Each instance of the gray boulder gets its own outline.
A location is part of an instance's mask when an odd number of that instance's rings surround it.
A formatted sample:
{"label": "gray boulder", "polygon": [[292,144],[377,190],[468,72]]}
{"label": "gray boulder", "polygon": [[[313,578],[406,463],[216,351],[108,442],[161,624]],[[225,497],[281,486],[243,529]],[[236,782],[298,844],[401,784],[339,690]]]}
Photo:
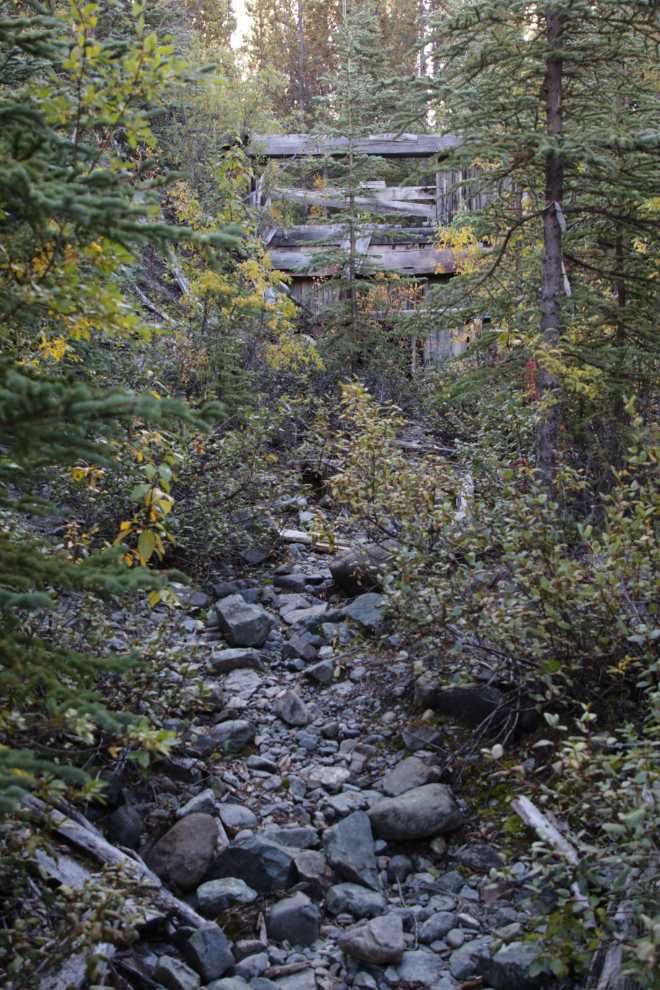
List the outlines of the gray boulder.
{"label": "gray boulder", "polygon": [[207,986],[207,990],[248,990],[249,984],[245,982],[242,978],[234,977],[226,977],[214,981]]}
{"label": "gray boulder", "polygon": [[477,964],[477,972],[484,977],[484,982],[496,990],[539,990],[550,985],[552,980],[547,961],[543,971],[532,978],[529,974],[530,965],[539,956],[539,947],[534,943],[513,942],[499,950],[492,958],[488,954],[480,957]]}
{"label": "gray boulder", "polygon": [[254,979],[259,977],[269,965],[269,958],[267,952],[262,951],[248,956],[237,962],[234,968],[235,977],[244,980],[249,983]]}
{"label": "gray boulder", "polygon": [[392,798],[386,798],[374,805],[367,813],[372,826],[379,837],[390,840],[407,840],[431,836],[458,828],[463,824],[464,817],[449,787],[438,783],[424,785]]}
{"label": "gray boulder", "polygon": [[273,580],[273,585],[284,590],[295,592],[303,592],[307,583],[305,575],[296,573],[297,574],[288,574],[276,575]]}
{"label": "gray boulder", "polygon": [[176,811],[176,818],[180,819],[195,813],[201,813],[209,815],[214,815],[216,808],[216,797],[214,791],[210,787],[192,798]]}
{"label": "gray boulder", "polygon": [[175,824],[155,845],[146,858],[146,864],[164,883],[172,885],[183,891],[193,890],[200,884],[214,857],[219,836],[218,822],[208,814],[193,814],[185,817]]}
{"label": "gray boulder", "polygon": [[374,843],[369,819],[364,811],[357,811],[323,833],[323,844],[325,853],[329,863],[344,879],[378,891],[378,870],[374,850]]}
{"label": "gray boulder", "polygon": [[286,660],[291,658],[300,659],[306,662],[313,662],[318,659],[318,653],[314,646],[300,638],[300,636],[294,635],[285,643],[282,649],[282,659]]}
{"label": "gray boulder", "polygon": [[368,593],[360,596],[353,602],[345,608],[346,615],[358,623],[365,628],[371,630],[375,629],[383,620],[383,614],[385,605],[387,600],[384,596],[374,593]]}
{"label": "gray boulder", "polygon": [[202,981],[206,984],[222,976],[225,971],[235,964],[235,960],[229,943],[219,926],[212,922],[198,929],[184,945],[183,950],[186,959],[200,975]]}
{"label": "gray boulder", "polygon": [[280,845],[298,849],[306,849],[317,848],[320,842],[317,830],[310,826],[300,826],[292,828],[284,828],[275,826],[264,830],[263,835],[267,839]]}
{"label": "gray boulder", "polygon": [[401,960],[395,968],[400,980],[410,983],[417,983],[424,987],[433,987],[442,975],[445,965],[441,957],[428,948],[421,948],[416,950],[405,951]]}
{"label": "gray boulder", "polygon": [[431,674],[427,673],[418,678],[415,683],[414,694],[414,706],[423,711],[436,708],[440,684],[437,678]]}
{"label": "gray boulder", "polygon": [[517,712],[518,720],[517,730],[523,734],[533,732],[539,724],[541,715],[532,700],[524,697],[513,706],[497,688],[488,685],[465,688],[452,688],[446,691],[438,691],[436,709],[441,714],[457,718],[470,725],[479,726],[490,717],[489,727],[496,731],[501,727],[513,711]]}
{"label": "gray boulder", "polygon": [[440,745],[443,739],[442,732],[431,725],[425,724],[413,727],[409,726],[403,728],[401,733],[403,741],[407,749],[413,752],[423,749]]}
{"label": "gray boulder", "polygon": [[244,700],[248,700],[261,686],[261,678],[259,674],[256,670],[248,668],[236,669],[230,672],[225,679],[223,687],[229,696],[237,695]]}
{"label": "gray boulder", "polygon": [[385,912],[387,904],[383,895],[378,892],[369,890],[362,886],[352,883],[341,883],[329,888],[326,898],[326,907],[329,913],[335,915],[347,913],[358,919],[365,918],[376,918]]}
{"label": "gray boulder", "polygon": [[221,912],[237,904],[248,904],[255,900],[259,895],[240,879],[228,877],[201,884],[196,891],[197,895],[200,913],[210,916],[215,916]]}
{"label": "gray boulder", "polygon": [[217,599],[221,599],[234,594],[245,587],[245,583],[243,580],[229,581],[218,580],[210,582],[214,594]]}
{"label": "gray boulder", "polygon": [[160,957],[151,974],[152,980],[169,990],[197,990],[200,986],[200,977],[184,963],[170,956],[165,955]]}
{"label": "gray boulder", "polygon": [[321,661],[305,670],[304,676],[311,678],[319,683],[326,684],[333,680],[334,674],[334,661],[330,658]]}
{"label": "gray boulder", "polygon": [[247,828],[254,828],[257,824],[258,819],[254,813],[248,808],[241,805],[231,804],[227,802],[219,804],[218,814],[224,826],[234,831],[238,831]]}
{"label": "gray boulder", "polygon": [[324,602],[304,609],[297,609],[286,613],[283,620],[292,627],[296,626],[296,630],[312,632],[318,625],[321,618],[327,611],[327,603]]}
{"label": "gray boulder", "polygon": [[387,541],[383,546],[369,545],[357,551],[348,551],[337,560],[330,564],[329,569],[334,581],[348,596],[353,597],[363,594],[370,590],[379,588],[384,566],[391,558],[391,551],[397,547],[396,541]]}
{"label": "gray boulder", "polygon": [[383,779],[383,793],[389,796],[395,797],[405,792],[426,784],[439,782],[440,774],[437,768],[429,766],[420,759],[414,756],[403,760]]}
{"label": "gray boulder", "polygon": [[206,873],[205,881],[229,877],[242,879],[249,887],[259,892],[270,892],[273,888],[284,890],[291,884],[294,870],[295,849],[286,848],[267,840],[261,833],[246,839],[232,842],[219,855]]}
{"label": "gray boulder", "polygon": [[301,849],[296,852],[295,859],[295,870],[297,883],[305,883],[305,890],[312,899],[320,900],[324,899],[331,883],[330,872],[325,855],[317,850]]}
{"label": "gray boulder", "polygon": [[378,917],[370,921],[363,922],[347,930],[338,940],[338,946],[348,956],[377,966],[401,961],[405,946],[401,917],[391,914]]}
{"label": "gray boulder", "polygon": [[107,825],[107,837],[109,842],[132,849],[136,849],[140,839],[145,830],[142,820],[136,809],[127,805],[123,805],[109,817]]}
{"label": "gray boulder", "polygon": [[275,904],[266,916],[266,925],[269,938],[279,942],[287,941],[292,945],[310,946],[319,936],[319,909],[312,902],[308,896],[298,890],[292,897],[284,899]]}
{"label": "gray boulder", "polygon": [[276,714],[287,724],[291,726],[304,726],[312,722],[314,717],[306,705],[298,695],[297,693],[291,690],[287,690],[281,697],[276,698],[273,704],[273,708]]}
{"label": "gray boulder", "polygon": [[221,628],[232,646],[250,646],[255,647],[262,646],[268,637],[271,627],[271,618],[264,608],[255,604],[247,604],[239,594],[234,594],[218,601],[215,606]]}
{"label": "gray boulder", "polygon": [[442,911],[434,914],[420,925],[418,935],[419,941],[423,944],[428,945],[437,940],[442,940],[457,924],[456,914],[448,912]]}
{"label": "gray boulder", "polygon": [[404,881],[406,877],[414,871],[414,864],[412,859],[408,856],[401,854],[397,854],[391,858],[387,868],[388,876],[391,882],[400,881]]}
{"label": "gray boulder", "polygon": [[258,651],[250,647],[240,647],[213,651],[208,665],[219,674],[228,673],[235,669],[250,668],[263,671],[264,667],[261,655]]}
{"label": "gray boulder", "polygon": [[256,735],[256,726],[248,720],[240,719],[229,719],[213,727],[210,732],[200,737],[197,741],[196,748],[202,752],[220,750],[228,754],[239,753]]}

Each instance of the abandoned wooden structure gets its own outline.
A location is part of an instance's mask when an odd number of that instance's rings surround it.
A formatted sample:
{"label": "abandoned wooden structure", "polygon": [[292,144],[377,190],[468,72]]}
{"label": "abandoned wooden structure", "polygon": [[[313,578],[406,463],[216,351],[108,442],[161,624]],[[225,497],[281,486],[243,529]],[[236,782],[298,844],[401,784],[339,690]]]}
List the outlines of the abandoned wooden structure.
{"label": "abandoned wooden structure", "polygon": [[[476,181],[473,194],[461,200],[451,186],[460,179],[473,176],[449,171],[437,171],[433,185],[387,187],[384,181],[365,183],[357,204],[361,212],[388,213],[407,221],[414,217],[419,226],[373,223],[360,239],[359,252],[365,259],[374,258],[374,268],[395,269],[420,280],[422,295],[434,284],[448,281],[457,270],[458,260],[455,252],[438,248],[436,229],[450,222],[458,208],[475,209],[485,205],[486,195]],[[321,283],[331,275],[330,270],[310,265],[315,254],[331,245],[343,245],[347,233],[342,225],[327,223],[272,228],[264,232],[274,267],[292,276],[291,295],[311,313],[327,302]],[[376,134],[355,142],[356,151],[385,158],[437,159],[461,141],[454,135],[404,134]],[[347,139],[322,140],[303,134],[254,135],[248,145],[248,151],[256,157],[281,160],[299,157],[344,156],[348,149]],[[252,190],[254,206],[269,206],[273,199],[283,199],[309,207],[346,208],[341,192],[328,188],[310,190],[272,188],[259,181]],[[426,340],[424,348],[425,361],[435,362],[460,352],[465,346],[459,334],[444,332]]]}

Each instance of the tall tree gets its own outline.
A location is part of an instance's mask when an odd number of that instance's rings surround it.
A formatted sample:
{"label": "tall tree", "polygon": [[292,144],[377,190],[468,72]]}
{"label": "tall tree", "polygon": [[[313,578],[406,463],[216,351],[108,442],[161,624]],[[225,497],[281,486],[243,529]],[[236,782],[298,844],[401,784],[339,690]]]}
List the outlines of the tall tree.
{"label": "tall tree", "polygon": [[[600,411],[609,456],[618,449],[624,424],[622,397],[637,392],[643,399],[658,379],[658,323],[657,316],[658,236],[655,221],[660,183],[660,136],[657,87],[660,3],[565,0],[544,4],[515,0],[478,0],[474,3],[452,2],[431,22],[428,40],[437,55],[435,76],[418,82],[419,119],[432,110],[442,129],[462,140],[439,165],[464,177],[458,182],[463,203],[476,202],[478,193],[488,193],[489,204],[472,212],[461,210],[446,238],[469,235],[490,249],[443,293],[432,293],[424,318],[432,329],[478,320],[487,311],[495,331],[472,336],[472,348],[490,354],[475,374],[518,372],[520,382],[532,371],[538,396],[537,470],[548,489],[557,473],[557,454],[565,426],[586,445],[595,412]],[[499,347],[498,361],[493,361],[493,347]],[[401,118],[401,126],[411,126],[410,118]]]}

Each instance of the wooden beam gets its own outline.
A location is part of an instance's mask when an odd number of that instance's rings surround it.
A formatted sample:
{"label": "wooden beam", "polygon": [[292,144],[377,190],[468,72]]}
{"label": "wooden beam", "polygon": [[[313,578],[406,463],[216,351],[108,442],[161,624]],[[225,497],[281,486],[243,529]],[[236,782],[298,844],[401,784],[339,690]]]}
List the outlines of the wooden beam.
{"label": "wooden beam", "polygon": [[[381,191],[377,189],[372,196],[355,196],[355,203],[359,209],[371,212],[395,212],[422,217],[430,221],[434,221],[436,217],[436,207],[410,202],[398,201],[379,196]],[[274,200],[285,199],[303,205],[342,209],[347,210],[347,199],[336,190],[330,190],[326,192],[306,190],[287,190],[274,189],[271,194]]]}
{"label": "wooden beam", "polygon": [[[340,244],[346,236],[346,226],[341,224],[318,225],[281,227],[268,231],[267,242],[270,248],[291,247],[322,241],[328,244]],[[360,229],[371,234],[371,245],[416,243],[421,244],[433,243],[435,236],[435,229],[428,227],[402,227],[372,224],[363,224]]]}
{"label": "wooden beam", "polygon": [[[425,275],[439,273],[449,274],[457,270],[460,253],[449,250],[438,250],[431,246],[413,247],[408,248],[395,246],[370,245],[367,254],[374,260],[374,268],[391,268],[413,275]],[[304,248],[297,247],[275,249],[269,252],[274,268],[283,271],[294,271],[313,261],[314,255],[323,249],[311,247]],[[333,274],[332,269],[326,266],[312,271],[309,275],[328,276]]]}
{"label": "wooden beam", "polygon": [[[357,140],[354,145],[359,153],[375,155],[386,158],[426,158],[445,152],[461,143],[461,139],[455,135],[421,134],[401,134],[390,133],[372,135],[367,138]],[[321,139],[304,134],[271,135],[265,134],[254,134],[247,148],[248,153],[271,158],[287,158],[295,156],[321,156],[330,155],[340,157],[346,154],[348,149],[348,138]]]}

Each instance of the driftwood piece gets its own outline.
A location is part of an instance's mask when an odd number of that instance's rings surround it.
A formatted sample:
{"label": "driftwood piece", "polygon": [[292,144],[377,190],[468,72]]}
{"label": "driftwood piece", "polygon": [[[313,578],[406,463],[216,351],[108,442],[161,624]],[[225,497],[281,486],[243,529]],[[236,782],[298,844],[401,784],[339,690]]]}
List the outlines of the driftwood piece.
{"label": "driftwood piece", "polygon": [[311,535],[303,531],[292,529],[284,529],[279,532],[279,536],[283,541],[293,543],[298,543],[310,546],[314,546],[314,549],[328,553],[349,551],[350,547],[336,543],[334,547],[331,551],[329,544],[320,542],[314,543]]}
{"label": "driftwood piece", "polygon": [[135,852],[132,857],[109,843],[105,839],[90,832],[34,796],[28,793],[21,803],[41,819],[49,812],[58,836],[75,847],[91,855],[103,863],[120,866],[128,875],[148,883],[142,887],[142,891],[156,908],[169,916],[176,916],[187,925],[199,929],[208,922],[184,902],[177,898],[164,888],[160,879],[144,863]]}
{"label": "driftwood piece", "polygon": [[274,979],[300,972],[310,967],[310,963],[308,961],[282,965],[278,966],[269,967],[260,975],[268,979]]}

